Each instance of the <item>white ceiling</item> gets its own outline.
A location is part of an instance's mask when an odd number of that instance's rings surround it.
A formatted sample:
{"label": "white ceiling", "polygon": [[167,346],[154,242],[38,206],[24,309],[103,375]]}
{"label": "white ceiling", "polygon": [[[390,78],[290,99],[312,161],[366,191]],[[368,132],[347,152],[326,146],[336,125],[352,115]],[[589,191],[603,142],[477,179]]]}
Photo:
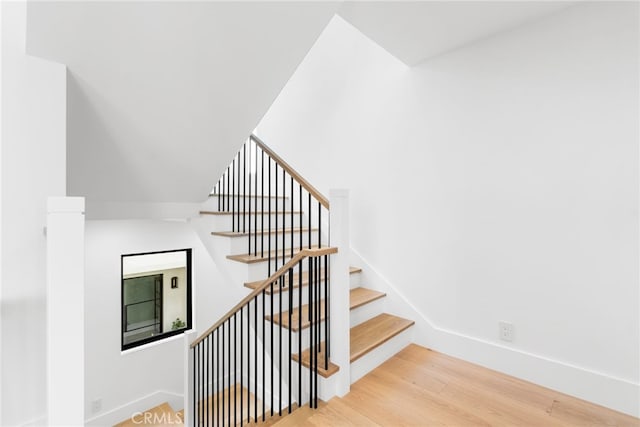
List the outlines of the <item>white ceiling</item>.
{"label": "white ceiling", "polygon": [[91,201],[144,202],[199,202],[204,200],[226,166],[262,117],[340,5],[326,2],[28,2],[27,53],[68,65],[67,97],[68,173],[68,195],[86,196]]}
{"label": "white ceiling", "polygon": [[496,33],[516,27],[524,23],[558,11],[576,3],[560,1],[419,1],[407,2],[401,1],[345,2],[339,11],[340,15],[371,39],[406,64],[412,66],[434,56]]}
{"label": "white ceiling", "polygon": [[324,2],[28,2],[27,53],[68,65],[67,97],[68,173],[67,179],[68,195],[86,196],[91,201],[124,202],[198,202],[204,199],[232,157],[263,116],[336,11],[361,31],[405,63],[413,65],[429,57],[566,7],[572,3],[544,2]]}

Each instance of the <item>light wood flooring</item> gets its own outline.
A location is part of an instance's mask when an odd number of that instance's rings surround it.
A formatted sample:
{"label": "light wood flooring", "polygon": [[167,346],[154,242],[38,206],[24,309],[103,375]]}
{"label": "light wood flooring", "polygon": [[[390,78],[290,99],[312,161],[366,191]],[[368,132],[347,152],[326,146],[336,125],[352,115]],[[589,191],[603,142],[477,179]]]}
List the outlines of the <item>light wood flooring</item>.
{"label": "light wood flooring", "polygon": [[[300,408],[295,420],[296,426],[541,426],[640,426],[640,420],[591,403],[412,344],[351,386],[351,392],[342,398],[334,398],[314,411]],[[286,418],[275,425],[286,427],[288,422]]]}

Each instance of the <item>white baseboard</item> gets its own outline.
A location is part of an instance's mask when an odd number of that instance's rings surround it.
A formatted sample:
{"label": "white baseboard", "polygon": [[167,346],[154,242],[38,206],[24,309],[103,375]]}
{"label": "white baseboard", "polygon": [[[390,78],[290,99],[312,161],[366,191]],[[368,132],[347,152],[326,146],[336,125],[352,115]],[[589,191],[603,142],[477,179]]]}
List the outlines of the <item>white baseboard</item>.
{"label": "white baseboard", "polygon": [[640,384],[538,354],[524,351],[440,327],[414,306],[408,298],[356,251],[351,248],[351,254],[354,261],[353,265],[359,265],[368,275],[367,284],[378,290],[387,292],[388,306],[391,312],[408,317],[415,321],[414,341],[418,344],[432,349],[518,378],[634,416],[640,418]]}
{"label": "white baseboard", "polygon": [[165,391],[157,391],[134,401],[88,419],[85,422],[85,426],[105,427],[109,427],[115,424],[130,418],[135,414],[157,406],[167,401],[173,409],[177,411],[182,409],[184,402],[182,394]]}

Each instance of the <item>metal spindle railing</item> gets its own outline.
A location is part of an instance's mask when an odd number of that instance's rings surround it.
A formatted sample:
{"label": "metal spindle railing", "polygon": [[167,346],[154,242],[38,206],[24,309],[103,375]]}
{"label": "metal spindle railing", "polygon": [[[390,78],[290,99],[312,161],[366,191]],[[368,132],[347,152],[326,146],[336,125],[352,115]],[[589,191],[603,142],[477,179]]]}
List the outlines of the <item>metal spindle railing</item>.
{"label": "metal spindle railing", "polygon": [[[309,405],[315,409],[318,404],[318,351],[321,346],[322,326],[320,320],[320,311],[327,287],[323,293],[320,281],[320,270],[325,270],[330,255],[337,252],[336,248],[327,247],[320,249],[304,249],[295,255],[197,339],[192,343],[194,369],[193,412],[194,426],[231,426],[242,425],[266,419],[267,413],[282,415],[284,408],[290,412],[294,404],[293,389],[298,388],[297,404],[302,405],[304,398],[301,391],[306,388]],[[293,297],[289,295],[289,305],[283,307],[282,298],[278,305],[270,304],[270,319],[280,319],[277,334],[272,330],[275,322],[271,322],[271,333],[265,333],[264,315],[266,290],[272,292],[283,276],[288,276],[289,286],[293,286],[293,269],[308,258],[309,272],[309,287],[308,300],[310,317],[309,332],[311,337],[310,348],[309,378],[306,384],[299,367],[297,378],[293,374],[291,358],[293,327],[283,328],[282,324],[287,308],[290,327],[292,320]],[[262,336],[258,337],[258,317],[263,319]],[[299,339],[298,350],[298,360],[302,360],[303,354]],[[287,358],[288,370],[282,372],[283,358]],[[271,341],[269,352],[264,343],[267,338]],[[262,371],[262,384],[258,383],[259,371]],[[269,396],[270,408],[264,407]],[[302,329],[301,316],[297,327]],[[278,346],[280,350],[274,353],[274,345]],[[259,338],[263,343],[261,350],[258,342]],[[271,357],[271,364],[264,361]],[[289,395],[283,398],[285,389]],[[253,349],[250,343],[253,334]],[[260,410],[259,399],[262,403]]]}
{"label": "metal spindle railing", "polygon": [[[329,254],[333,252],[328,237],[323,237],[322,229],[328,230],[328,200],[258,138],[252,135],[234,157],[214,188],[218,211],[231,215],[231,233],[247,237],[247,254],[265,262],[267,279],[227,315],[219,321],[194,343],[194,425],[230,425],[262,420],[276,412],[281,416],[284,407],[290,412],[295,404],[306,402],[315,409],[318,403],[318,367],[328,369],[330,354],[329,331]],[[302,333],[308,321],[309,350],[303,349]],[[308,319],[302,319],[302,306],[306,302],[308,306]],[[310,374],[308,379],[303,378],[303,358]],[[298,310],[297,326],[292,315],[296,303]],[[297,347],[291,333],[297,327]],[[303,300],[303,287],[307,283],[307,299]],[[292,355],[297,362],[297,369],[293,366]],[[298,296],[293,295],[296,287]]]}

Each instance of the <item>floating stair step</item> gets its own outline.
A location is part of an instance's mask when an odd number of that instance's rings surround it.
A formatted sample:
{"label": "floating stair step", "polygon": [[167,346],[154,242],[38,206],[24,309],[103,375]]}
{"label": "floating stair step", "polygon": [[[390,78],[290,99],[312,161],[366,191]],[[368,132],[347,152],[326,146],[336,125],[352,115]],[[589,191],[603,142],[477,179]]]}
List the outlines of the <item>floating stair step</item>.
{"label": "floating stair step", "polygon": [[[296,306],[291,313],[291,321],[292,325],[291,330],[297,333],[300,329],[300,310],[302,313],[301,329],[305,329],[309,327],[311,323],[309,319],[309,304],[302,305],[302,311]],[[286,311],[281,314],[283,315],[277,314],[273,316],[273,322],[286,328],[289,328],[289,318],[288,311]],[[325,300],[320,300],[320,311],[319,316],[321,321],[325,321]],[[271,315],[265,316],[266,320],[271,320]]]}
{"label": "floating stair step", "polygon": [[[115,425],[114,427],[130,427],[142,425],[153,427],[162,427],[170,425],[179,426],[183,426],[183,418],[175,412],[167,402],[166,402],[147,410]],[[145,421],[150,419],[151,423]]]}
{"label": "floating stair step", "polygon": [[[250,234],[264,235],[268,235],[298,233],[302,232],[306,233],[310,232],[308,228],[288,228],[286,229],[282,229],[267,231],[261,231],[261,230],[256,233],[255,230]],[[244,237],[249,236],[250,232],[228,231],[222,232],[211,232],[211,235],[218,236],[234,238],[235,237]],[[314,232],[319,229],[315,228],[310,231]]]}
{"label": "floating stair step", "polygon": [[[239,425],[241,420],[243,424],[247,424],[248,421],[253,420],[254,410],[256,402],[255,395],[246,388],[237,383],[219,392],[214,394],[205,400],[205,405],[201,407],[200,418],[206,425],[206,419],[209,418],[209,425],[213,425],[217,415],[218,420],[222,420],[222,425],[227,425],[233,422],[235,416],[236,425]],[[262,413],[262,399],[257,399],[258,416],[261,421]],[[229,413],[229,398],[230,400],[231,413]],[[234,397],[236,403],[234,412]],[[265,412],[270,410],[267,406]]]}
{"label": "floating stair step", "polygon": [[[284,286],[280,287],[278,286],[274,286],[273,293],[276,294],[280,292],[284,292],[288,291],[289,281],[288,274],[284,274]],[[263,283],[263,279],[258,281],[250,282],[245,283],[244,286],[251,289],[255,289]],[[303,270],[302,277],[302,286],[308,286],[308,272]],[[294,289],[298,287],[300,282],[298,273],[294,273],[293,277]],[[350,267],[349,274],[355,274],[361,272],[363,269],[355,267]],[[324,269],[320,270],[321,281],[324,281]],[[266,294],[271,294],[271,290],[270,287],[266,289]]]}
{"label": "floating stair step", "polygon": [[377,316],[351,328],[350,335],[350,363],[355,361],[400,333],[412,326],[416,322],[389,314],[384,313]]}
{"label": "floating stair step", "polygon": [[[386,296],[386,294],[378,291],[361,287],[350,289],[350,310],[360,307],[366,304]],[[300,319],[299,321],[300,309],[297,307],[292,310],[291,315],[292,331],[297,332],[300,330]],[[273,322],[286,328],[289,328],[289,311],[282,312],[282,322],[280,321],[281,317],[279,314],[273,315]],[[302,305],[302,320],[301,324],[303,330],[310,326],[308,304]],[[320,300],[320,320],[325,321],[325,300]],[[267,315],[265,320],[271,320],[271,316]]]}
{"label": "floating stair step", "polygon": [[[283,215],[281,214],[289,215],[293,214],[294,215],[298,215],[302,213],[301,211],[277,211],[273,210],[270,212],[266,211],[238,212],[236,210],[235,214],[240,214],[244,216],[253,215],[276,215],[274,214]],[[202,215],[231,215],[235,213],[231,211],[217,211],[203,210],[198,213]]]}
{"label": "floating stair step", "polygon": [[210,196],[208,197],[216,197],[220,196],[221,198],[223,197],[248,198],[262,198],[269,199],[267,198],[276,199],[288,199],[288,196],[283,196],[281,195],[276,197],[275,195],[270,196],[268,195],[257,195],[251,194],[253,195],[235,194],[218,194],[212,193],[208,195]]}
{"label": "floating stair step", "polygon": [[[327,368],[325,370],[325,344],[323,341],[320,348],[322,350],[318,354],[318,374],[325,378],[327,378],[339,371],[339,366],[333,363],[329,359]],[[311,364],[310,359],[310,349],[307,349],[302,352],[302,365],[306,367],[306,368],[310,368]],[[298,362],[299,358],[299,353],[292,353],[292,360]]]}
{"label": "floating stair step", "polygon": [[[246,254],[228,255],[226,258],[231,260],[248,264],[260,262],[266,262],[269,258],[269,254],[271,254],[271,260],[277,255],[280,262],[283,257],[283,250],[279,249],[277,252],[273,249],[270,253],[265,251],[264,256],[261,254],[254,255],[252,254]],[[291,254],[295,255],[300,252],[300,248],[285,248],[284,251],[284,258],[287,259],[291,258]],[[312,245],[311,248],[316,249],[319,247],[316,245]],[[309,247],[305,247],[302,249],[306,249]]]}
{"label": "floating stair step", "polygon": [[350,290],[350,310],[360,307],[386,296],[386,294],[382,292],[362,287],[358,287]]}
{"label": "floating stair step", "polygon": [[265,414],[265,421],[262,421],[262,418],[259,414],[257,424],[251,416],[251,425],[269,426],[276,425],[281,425],[285,420],[295,416],[299,410],[303,409],[299,408],[297,403],[292,403],[291,408],[291,413],[288,412],[288,407],[281,410],[282,415],[278,415],[278,412],[274,410],[274,414],[270,416],[270,411]]}

